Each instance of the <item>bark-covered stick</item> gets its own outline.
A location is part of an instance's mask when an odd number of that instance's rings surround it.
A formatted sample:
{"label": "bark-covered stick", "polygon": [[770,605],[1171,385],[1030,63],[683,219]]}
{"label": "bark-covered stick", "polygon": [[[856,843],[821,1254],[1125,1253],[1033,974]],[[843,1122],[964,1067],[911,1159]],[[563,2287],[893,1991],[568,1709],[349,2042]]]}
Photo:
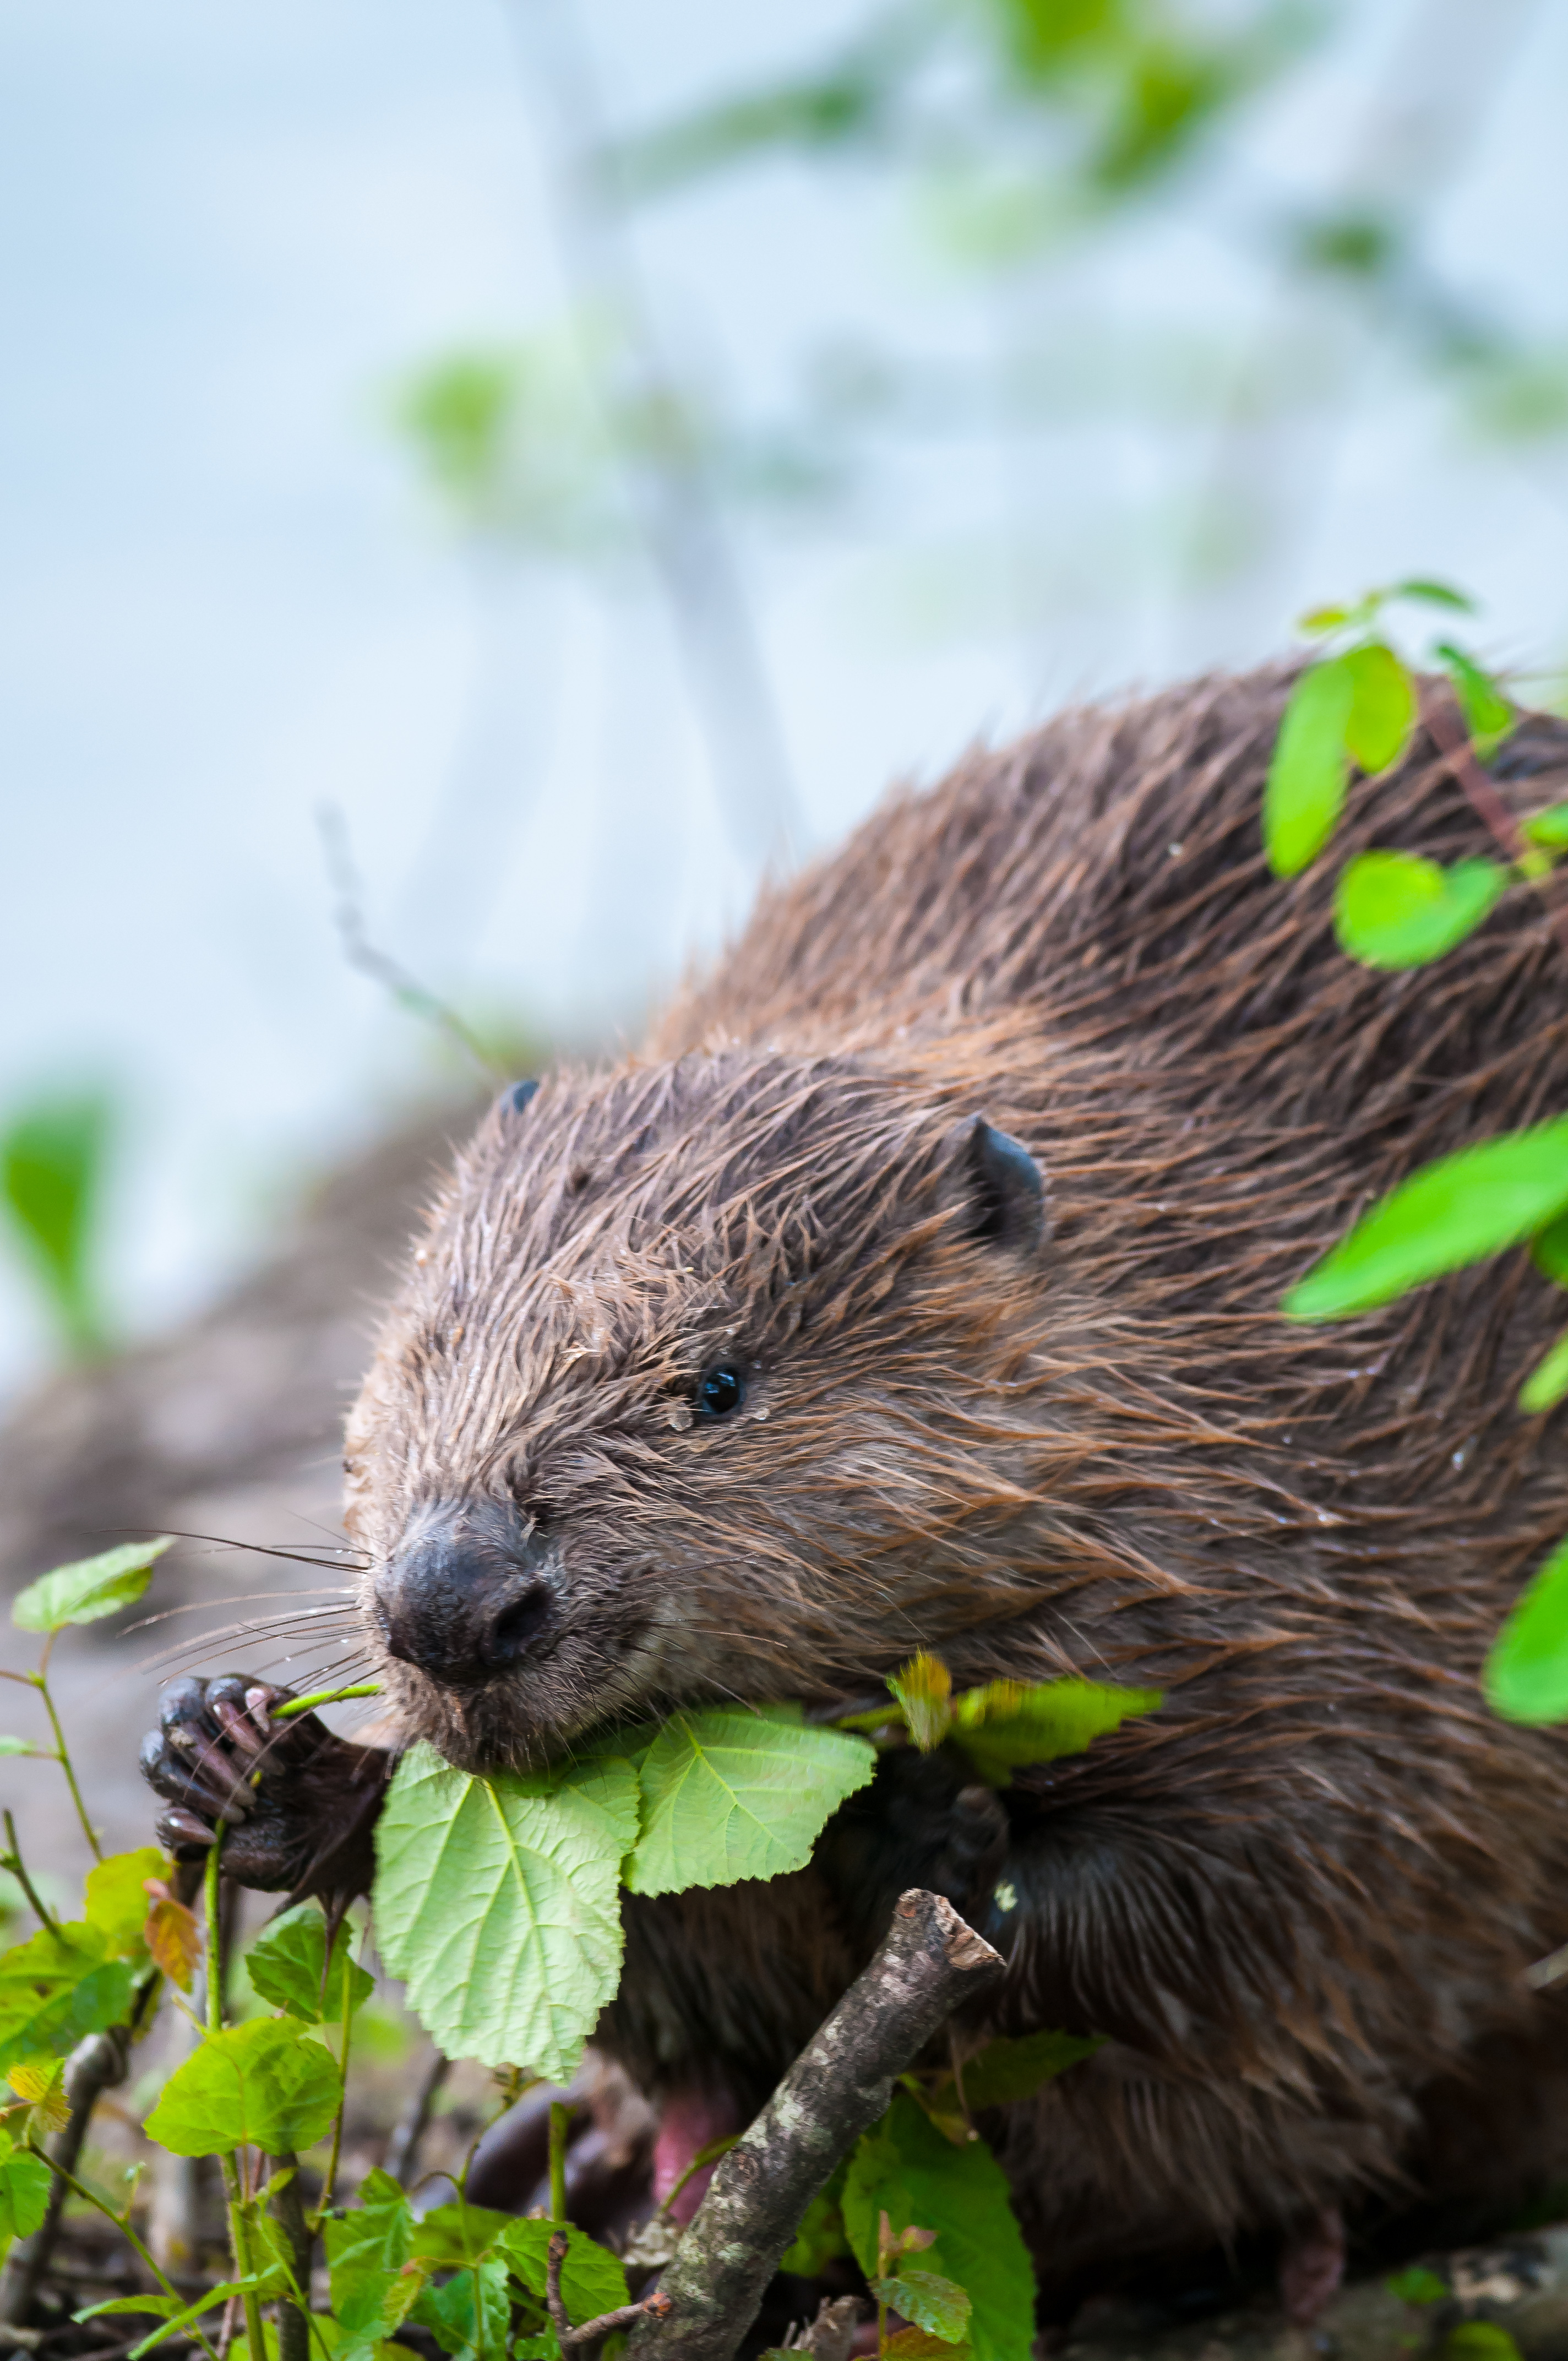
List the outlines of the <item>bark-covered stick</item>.
{"label": "bark-covered stick", "polygon": [[1002,1972],[1003,1961],[944,1898],[915,1889],[900,1897],[881,1949],[800,2056],[753,2124],[718,2165],[709,2189],[661,2283],[672,2307],[663,2320],[646,2316],[631,2331],[625,2361],[729,2361],[758,2312],[763,2293],[807,2206],[860,2136],[881,2117],[891,2102],[894,2082],[958,2004],[981,1991]]}

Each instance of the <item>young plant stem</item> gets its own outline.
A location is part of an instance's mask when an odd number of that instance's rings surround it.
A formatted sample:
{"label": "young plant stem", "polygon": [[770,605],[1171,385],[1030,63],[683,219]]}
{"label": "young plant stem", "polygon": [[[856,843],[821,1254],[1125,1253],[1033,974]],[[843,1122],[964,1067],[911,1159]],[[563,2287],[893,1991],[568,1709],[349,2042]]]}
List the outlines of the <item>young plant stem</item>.
{"label": "young plant stem", "polygon": [[48,1667],[55,1635],[51,1633],[45,1644],[38,1668],[31,1679],[43,1699],[56,1741],[57,1758],[64,1773],[81,1825],[95,1861],[103,1860],[102,1849],[97,1836],[88,1817],[60,1722],[48,1684]]}
{"label": "young plant stem", "polygon": [[[102,2213],[125,2238],[164,2295],[172,2300],[181,2311],[186,2307],[180,2290],[159,2268],[136,2231],[131,2227],[127,2213],[123,2216],[55,2158],[43,2152],[43,2159],[65,2188]],[[212,2346],[197,2323],[192,2323],[185,2332],[198,2344],[210,2361],[217,2361]]]}
{"label": "young plant stem", "polygon": [[315,1692],[287,1701],[271,1708],[271,1719],[276,1721],[288,1720],[321,1707],[378,1695],[382,1685],[378,1681],[367,1681],[339,1688]]}
{"label": "young plant stem", "polygon": [[34,1887],[23,1861],[12,1814],[8,1808],[3,1813],[8,1855],[17,1880],[29,1904],[45,1929],[58,1936],[60,1931],[59,1924],[49,1911]]}
{"label": "young plant stem", "polygon": [[566,2103],[558,2101],[550,2103],[548,2159],[551,2213],[554,2222],[563,2223],[566,2220],[565,2163],[568,2130],[572,2111]]}
{"label": "young plant stem", "polygon": [[[226,1824],[220,1818],[214,1825],[214,1840],[206,1857],[204,1884],[207,1949],[206,1969],[206,2018],[209,2037],[222,2032],[224,1963],[220,1898],[220,1859]],[[220,2158],[236,2278],[245,2280],[254,2274],[236,2159],[231,2151]],[[259,2304],[254,2289],[247,2289],[243,2300],[250,2361],[265,2361],[266,2352]]]}

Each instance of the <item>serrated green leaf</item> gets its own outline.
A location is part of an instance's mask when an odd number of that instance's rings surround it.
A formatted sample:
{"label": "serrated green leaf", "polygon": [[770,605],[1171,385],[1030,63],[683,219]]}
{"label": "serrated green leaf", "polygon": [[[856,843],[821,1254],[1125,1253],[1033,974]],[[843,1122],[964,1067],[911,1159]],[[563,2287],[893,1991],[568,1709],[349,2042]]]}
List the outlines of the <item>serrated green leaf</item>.
{"label": "serrated green leaf", "polygon": [[411,2254],[414,2217],[406,2195],[393,2180],[379,2169],[373,2169],[361,2186],[358,2203],[341,2216],[330,2218],[323,2224],[333,2312],[345,2330],[354,2336],[381,2336],[401,2323],[415,2292],[405,2279],[396,2292],[407,2300],[389,2302]]}
{"label": "serrated green leaf", "polygon": [[969,2338],[976,2361],[1014,2361],[1030,2351],[1035,2333],[1035,2283],[1029,2257],[1012,2210],[1006,2177],[982,2140],[957,2149],[947,2142],[908,2095],[899,2091],[882,2123],[861,2139],[851,2155],[842,2203],[846,2228],[854,2255],[869,2279],[877,2273],[878,2216],[885,2210],[895,2233],[916,2224],[937,2232],[926,2259],[929,2268],[966,2290],[972,2306]]}
{"label": "serrated green leaf", "polygon": [[1291,877],[1308,867],[1332,836],[1343,806],[1350,763],[1344,739],[1354,695],[1354,678],[1342,657],[1310,664],[1298,677],[1285,708],[1267,774],[1263,809],[1264,840],[1269,865],[1277,876]]}
{"label": "serrated green leaf", "polygon": [[929,1753],[946,1738],[952,1720],[951,1675],[942,1661],[923,1652],[903,1665],[897,1675],[889,1677],[887,1686],[903,1712],[904,1721],[917,1750]]}
{"label": "serrated green leaf", "polygon": [[1495,1642],[1486,1664],[1483,1686],[1489,1703],[1505,1719],[1524,1724],[1550,1724],[1568,1719],[1568,1539],[1559,1543],[1531,1579]]}
{"label": "serrated green leaf", "polygon": [[1560,1286],[1568,1287],[1568,1216],[1562,1216],[1539,1234],[1531,1242],[1531,1257],[1539,1270]]}
{"label": "serrated green leaf", "polygon": [[571,2079],[589,2031],[619,1982],[622,1949],[619,1894],[620,1863],[637,1837],[639,1808],[637,1773],[618,1756],[591,1759],[555,1779],[502,1774],[485,1780],[458,1773],[422,1743],[403,1756],[378,1825],[375,1916],[380,1954],[389,1972],[406,1981],[410,2004],[445,2053],[493,2065],[525,2065],[558,2082]]}
{"label": "serrated green leaf", "polygon": [[259,2018],[207,2036],[200,2047],[174,2071],[145,2126],[148,2137],[180,2156],[223,2155],[247,2142],[271,2154],[307,2148],[325,2135],[337,2110],[339,2072],[330,2052],[289,2019]]}
{"label": "serrated green leaf", "polygon": [[424,2286],[409,2317],[430,2330],[444,2351],[456,2361],[505,2361],[510,2310],[506,2263],[499,2257],[457,2271],[443,2287]]}
{"label": "serrated green leaf", "polygon": [[52,2175],[42,2159],[25,2149],[16,2149],[0,2159],[0,2256],[14,2236],[28,2236],[39,2227],[46,2211]]}
{"label": "serrated green leaf", "polygon": [[1083,1752],[1094,1739],[1115,1729],[1124,1720],[1157,1709],[1164,1699],[1162,1691],[1127,1688],[1080,1679],[1065,1679],[1034,1686],[1000,1681],[964,1693],[955,1701],[950,1741],[967,1755],[982,1779],[1001,1789],[1010,1784],[1014,1769]]}
{"label": "serrated green leaf", "polygon": [[1568,1119],[1561,1119],[1477,1144],[1422,1168],[1377,1203],[1287,1296],[1281,1309],[1292,1320],[1314,1321],[1352,1316],[1387,1303],[1423,1283],[1531,1238],[1568,1208]]}
{"label": "serrated green leaf", "polygon": [[68,1564],[39,1576],[19,1592],[13,1604],[12,1620],[18,1628],[49,1634],[70,1625],[86,1623],[112,1614],[140,1598],[147,1588],[155,1562],[173,1543],[173,1535],[148,1542],[131,1543],[88,1559]]}
{"label": "serrated green leaf", "polygon": [[948,2346],[963,2342],[967,2334],[971,2311],[970,2298],[963,2288],[939,2274],[913,2268],[902,2269],[890,2278],[871,2280],[872,2297]]}
{"label": "serrated green leaf", "polygon": [[1466,653],[1452,643],[1439,643],[1433,651],[1449,674],[1461,705],[1475,751],[1485,761],[1513,731],[1519,715],[1489,675]]}
{"label": "serrated green leaf", "polygon": [[42,1928],[26,1942],[0,1953],[0,2075],[17,2060],[43,2051],[64,2055],[86,2036],[118,2021],[128,2005],[135,1975],[130,1964],[108,1958],[108,1943],[101,1929],[74,1921],[58,1929]]}
{"label": "serrated green leaf", "polygon": [[1561,850],[1568,847],[1568,802],[1554,805],[1525,819],[1521,824],[1522,832],[1529,841],[1545,850]]}
{"label": "serrated green leaf", "polygon": [[349,2009],[356,2011],[374,1990],[374,1978],[349,1958],[350,1928],[343,1922],[336,1931],[330,1971],[325,1966],[325,1918],[318,1905],[309,1901],[280,1915],[264,1927],[246,1954],[246,1969],[257,1995],[303,2022],[339,2025],[343,2015],[345,1971],[349,1974]]}
{"label": "serrated green leaf", "polygon": [[548,2244],[555,2230],[565,2229],[569,2243],[562,2267],[561,2291],[569,2320],[574,2327],[629,2302],[630,2297],[624,2269],[619,2258],[572,2224],[550,2221],[511,2219],[497,2240],[494,2252],[505,2260],[514,2276],[528,2291],[543,2302],[545,2290]]}
{"label": "serrated green leaf", "polygon": [[877,1755],[869,1741],[847,1732],[764,1720],[741,1712],[676,1713],[662,1729],[641,1766],[642,1830],[626,1870],[630,1890],[651,1894],[776,1876],[803,1867],[823,1826],[847,1796],[869,1782]]}
{"label": "serrated green leaf", "polygon": [[1363,771],[1376,774],[1398,762],[1407,747],[1417,719],[1418,702],[1414,685],[1407,666],[1388,645],[1380,642],[1371,642],[1350,651],[1343,659],[1352,678],[1352,697],[1343,736],[1345,748]]}
{"label": "serrated green leaf", "polygon": [[1456,947],[1486,919],[1510,881],[1505,866],[1483,857],[1462,861],[1447,870],[1422,857],[1394,851],[1374,851],[1354,857],[1341,873],[1335,889],[1335,932],[1342,949],[1361,963],[1378,970],[1398,971],[1429,963]]}
{"label": "serrated green leaf", "polygon": [[1519,1397],[1520,1409],[1527,1414],[1533,1415],[1551,1410],[1568,1393],[1568,1333],[1564,1333],[1548,1351],[1521,1386]]}
{"label": "serrated green leaf", "polygon": [[1405,580],[1394,586],[1387,596],[1436,605],[1454,611],[1472,613],[1475,611],[1475,602],[1466,595],[1443,583],[1432,579],[1418,578]]}
{"label": "serrated green leaf", "polygon": [[1103,2044],[1103,2036],[1080,2037],[1059,2031],[1044,2030],[1023,2037],[995,2039],[964,2066],[962,2074],[963,2094],[971,2111],[1027,2099],[1069,2068],[1094,2054]]}
{"label": "serrated green leaf", "polygon": [[143,1932],[150,1905],[145,1881],[164,1876],[169,1868],[168,1859],[158,1847],[145,1847],[105,1858],[87,1872],[84,1890],[85,1920],[102,1932],[113,1954],[140,1959],[144,1952]]}

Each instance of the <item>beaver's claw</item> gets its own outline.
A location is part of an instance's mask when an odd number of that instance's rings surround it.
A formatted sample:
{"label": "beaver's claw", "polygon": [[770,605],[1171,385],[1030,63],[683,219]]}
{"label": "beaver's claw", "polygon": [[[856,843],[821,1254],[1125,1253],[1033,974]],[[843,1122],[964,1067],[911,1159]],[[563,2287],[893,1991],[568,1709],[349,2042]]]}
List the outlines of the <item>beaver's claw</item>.
{"label": "beaver's claw", "polygon": [[290,1693],[260,1679],[230,1674],[210,1681],[191,1675],[171,1685],[160,1703],[159,1729],[147,1737],[139,1753],[142,1773],[167,1805],[155,1831],[180,1860],[196,1860],[213,1844],[214,1821],[225,1822],[224,1871],[252,1887],[341,1897],[367,1889],[373,1868],[371,1833],[392,1763],[382,1750],[355,1746],[336,1737],[312,1713],[278,1721],[273,1713]]}

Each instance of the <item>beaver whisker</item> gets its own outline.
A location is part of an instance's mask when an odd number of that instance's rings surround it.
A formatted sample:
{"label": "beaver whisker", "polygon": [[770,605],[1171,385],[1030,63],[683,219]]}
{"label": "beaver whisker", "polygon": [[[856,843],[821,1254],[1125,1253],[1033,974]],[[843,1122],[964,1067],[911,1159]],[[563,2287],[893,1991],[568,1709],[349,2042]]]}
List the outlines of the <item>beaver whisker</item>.
{"label": "beaver whisker", "polygon": [[115,1636],[124,1638],[177,1617],[215,1610],[220,1607],[327,1596],[343,1598],[351,1602],[355,1596],[353,1586],[313,1586],[295,1591],[272,1590],[250,1594],[231,1595],[220,1601],[200,1599],[164,1609],[120,1628]]}

